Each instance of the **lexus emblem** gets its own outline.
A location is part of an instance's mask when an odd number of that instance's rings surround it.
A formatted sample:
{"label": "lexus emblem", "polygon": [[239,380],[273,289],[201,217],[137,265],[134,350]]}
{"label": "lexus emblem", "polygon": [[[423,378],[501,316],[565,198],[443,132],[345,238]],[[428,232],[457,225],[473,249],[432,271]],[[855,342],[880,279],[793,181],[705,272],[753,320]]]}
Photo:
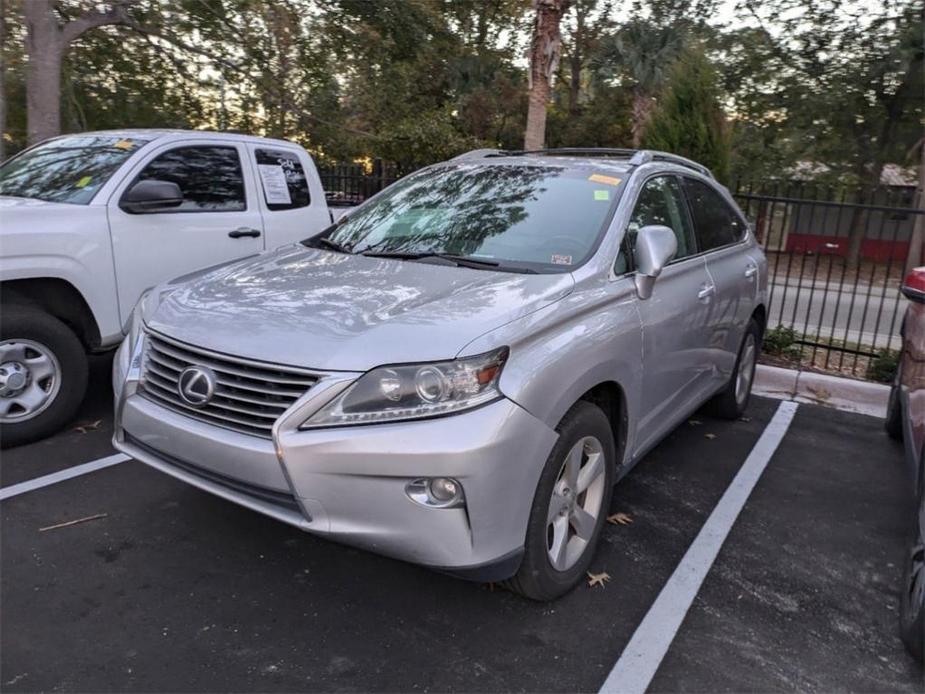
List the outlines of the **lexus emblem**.
{"label": "lexus emblem", "polygon": [[177,390],[182,400],[192,406],[200,407],[209,403],[215,394],[216,380],[215,374],[211,369],[201,366],[189,366],[180,373],[177,384]]}

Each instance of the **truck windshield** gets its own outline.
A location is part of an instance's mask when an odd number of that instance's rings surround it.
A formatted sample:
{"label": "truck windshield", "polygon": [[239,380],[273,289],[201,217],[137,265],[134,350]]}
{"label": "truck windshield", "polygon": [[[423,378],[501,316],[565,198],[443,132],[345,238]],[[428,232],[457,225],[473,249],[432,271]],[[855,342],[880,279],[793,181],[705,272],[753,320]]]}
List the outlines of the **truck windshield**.
{"label": "truck windshield", "polygon": [[53,202],[87,205],[99,189],[122,164],[138,149],[151,141],[154,137],[145,137],[93,134],[57,138],[34,147],[6,161],[0,168],[0,195],[36,199]]}
{"label": "truck windshield", "polygon": [[454,164],[434,166],[396,183],[327,234],[328,241],[349,252],[413,259],[442,254],[482,261],[485,266],[546,272],[568,271],[583,263],[596,249],[615,208],[623,188],[622,181],[613,171],[552,165],[499,163],[486,165]]}

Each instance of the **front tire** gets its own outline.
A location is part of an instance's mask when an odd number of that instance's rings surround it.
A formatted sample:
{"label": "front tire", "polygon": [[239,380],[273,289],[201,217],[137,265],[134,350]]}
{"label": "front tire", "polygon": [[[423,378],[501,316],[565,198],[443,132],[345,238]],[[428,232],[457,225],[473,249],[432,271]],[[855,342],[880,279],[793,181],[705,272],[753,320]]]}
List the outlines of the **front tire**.
{"label": "front tire", "polygon": [[571,408],[557,428],[560,435],[544,466],[535,494],[526,536],[524,557],[518,573],[506,582],[508,588],[528,598],[540,601],[553,600],[571,590],[585,576],[596,549],[611,499],[616,461],[615,446],[610,421],[600,408],[589,402],[581,401]]}
{"label": "front tire", "polygon": [[30,442],[44,437],[58,430],[73,417],[86,392],[88,365],[83,346],[73,332],[61,321],[39,309],[25,306],[4,306],[0,320],[0,447],[5,448]]}
{"label": "front tire", "polygon": [[925,663],[925,607],[925,538],[922,533],[920,516],[925,513],[925,466],[919,472],[916,512],[913,518],[913,539],[907,550],[903,578],[900,611],[900,632],[907,649],[920,664]]}

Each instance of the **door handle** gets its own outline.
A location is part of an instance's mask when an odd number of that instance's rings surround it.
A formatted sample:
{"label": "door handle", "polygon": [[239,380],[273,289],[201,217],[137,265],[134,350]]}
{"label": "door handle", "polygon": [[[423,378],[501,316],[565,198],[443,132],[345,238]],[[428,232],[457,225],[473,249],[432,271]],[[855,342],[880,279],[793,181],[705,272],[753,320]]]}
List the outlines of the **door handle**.
{"label": "door handle", "polygon": [[751,279],[757,274],[758,270],[757,266],[749,263],[746,267],[744,274],[746,278]]}
{"label": "door handle", "polygon": [[231,238],[251,237],[256,238],[261,236],[261,231],[253,228],[245,227],[239,227],[239,228],[229,232],[228,235]]}
{"label": "door handle", "polygon": [[712,296],[715,292],[715,285],[702,285],[700,290],[698,293],[698,299],[703,300],[707,299]]}

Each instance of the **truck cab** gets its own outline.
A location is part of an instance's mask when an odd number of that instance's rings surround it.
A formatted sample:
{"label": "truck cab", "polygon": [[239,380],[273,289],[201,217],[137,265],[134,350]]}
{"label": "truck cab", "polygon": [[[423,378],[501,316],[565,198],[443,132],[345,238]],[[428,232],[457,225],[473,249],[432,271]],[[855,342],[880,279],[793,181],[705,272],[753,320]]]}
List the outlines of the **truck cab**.
{"label": "truck cab", "polygon": [[324,229],[333,222],[317,170],[308,152],[292,142],[233,134],[168,130],[126,130],[87,133],[57,137],[30,148],[0,165],[0,442],[4,447],[34,440],[55,431],[73,416],[85,393],[87,378],[87,354],[115,347],[123,338],[123,328],[142,292],[162,281],[299,241]]}

